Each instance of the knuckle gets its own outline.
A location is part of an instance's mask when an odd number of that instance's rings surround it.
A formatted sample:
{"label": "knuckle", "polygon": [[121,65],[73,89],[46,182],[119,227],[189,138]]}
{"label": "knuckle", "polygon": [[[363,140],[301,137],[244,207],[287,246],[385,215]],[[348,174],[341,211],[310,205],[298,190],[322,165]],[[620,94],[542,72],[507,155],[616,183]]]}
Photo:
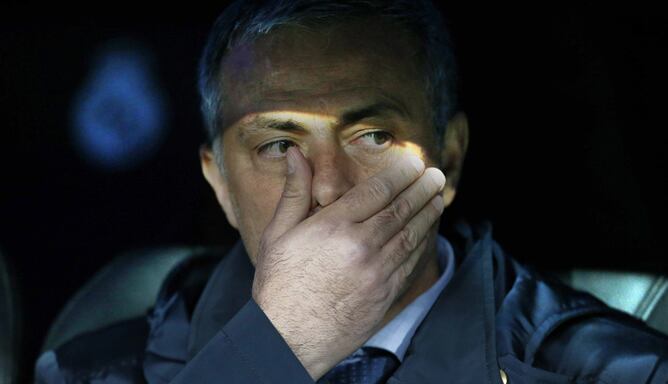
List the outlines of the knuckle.
{"label": "knuckle", "polygon": [[413,205],[408,199],[399,197],[401,198],[394,199],[396,200],[390,205],[392,214],[394,218],[401,221],[405,220],[410,217],[411,213],[413,210]]}
{"label": "knuckle", "polygon": [[373,235],[384,232],[387,224],[392,222],[396,220],[396,215],[391,207],[384,209],[377,213],[376,214],[373,219],[368,222],[373,226]]}
{"label": "knuckle", "polygon": [[368,269],[363,276],[363,280],[361,283],[361,289],[367,293],[367,299],[375,303],[385,303],[391,300],[392,287],[389,283],[389,279],[385,276],[377,269]]}
{"label": "knuckle", "polygon": [[376,301],[382,303],[391,301],[393,297],[393,291],[394,290],[389,287],[385,286],[383,287],[377,291],[376,297]]}
{"label": "knuckle", "polygon": [[343,242],[344,253],[347,257],[352,263],[357,264],[364,263],[368,257],[372,248],[364,242],[357,239],[356,236],[350,235]]}
{"label": "knuckle", "polygon": [[406,280],[410,274],[411,273],[411,269],[409,265],[406,264],[408,263],[403,263],[399,268],[399,270],[400,276],[402,280]]}
{"label": "knuckle", "polygon": [[366,259],[369,254],[369,248],[365,243],[361,242],[355,242],[351,244],[351,252],[350,252],[354,257],[357,260],[366,260]]}
{"label": "knuckle", "polygon": [[265,231],[260,238],[258,245],[258,249],[257,251],[258,255],[263,255],[269,252],[270,245],[269,242],[269,238],[267,232]]}
{"label": "knuckle", "polygon": [[389,200],[391,197],[391,190],[388,184],[381,179],[377,177],[371,177],[368,181],[368,191],[370,195],[373,199],[380,200]]}
{"label": "knuckle", "polygon": [[397,249],[395,248],[389,252],[386,262],[389,263],[391,268],[393,268],[399,265],[403,259],[406,253],[401,249]]}
{"label": "knuckle", "polygon": [[345,229],[339,221],[335,220],[331,217],[323,216],[321,220],[313,221],[311,225],[307,226],[307,228],[312,230],[315,232],[314,236],[322,236],[322,238],[328,238],[332,237],[337,236],[341,233],[345,233]]}
{"label": "knuckle", "polygon": [[362,276],[363,280],[362,283],[367,289],[374,290],[382,286],[383,284],[381,272],[378,268],[366,268],[366,269]]}
{"label": "knuckle", "polygon": [[357,189],[354,189],[345,194],[339,199],[341,206],[363,206],[366,202],[364,198],[364,193]]}
{"label": "knuckle", "polygon": [[285,199],[296,199],[301,197],[302,195],[301,191],[295,186],[289,184],[284,187],[282,194],[282,198]]}
{"label": "knuckle", "polygon": [[416,249],[419,243],[419,238],[417,233],[413,228],[407,227],[400,232],[399,236],[399,240],[400,248],[406,252],[411,252]]}

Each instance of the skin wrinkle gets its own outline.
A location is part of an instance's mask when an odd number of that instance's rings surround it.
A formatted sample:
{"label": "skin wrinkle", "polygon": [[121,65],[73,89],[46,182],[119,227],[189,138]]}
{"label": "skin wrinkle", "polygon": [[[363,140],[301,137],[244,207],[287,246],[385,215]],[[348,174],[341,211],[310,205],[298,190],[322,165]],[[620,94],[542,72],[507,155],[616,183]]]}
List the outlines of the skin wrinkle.
{"label": "skin wrinkle", "polygon": [[[340,98],[350,97],[350,94],[359,94],[359,107],[354,106],[350,109],[355,109],[365,105],[369,105],[377,103],[387,103],[402,111],[406,119],[415,119],[419,114],[418,112],[406,107],[406,103],[393,97],[376,87],[368,86],[366,87],[351,87],[343,88],[332,91],[307,92],[302,90],[282,90],[278,92],[274,92],[273,96],[269,96],[265,93],[262,94],[262,101],[260,105],[254,105],[254,114],[266,112],[285,110],[284,111],[302,112],[298,109],[294,109],[294,105],[305,104],[302,108],[304,110],[308,109],[309,104],[315,104],[320,107],[322,116],[333,115],[329,108],[329,104],[333,100]],[[235,122],[230,124],[230,126],[242,125],[249,124],[249,119],[253,118],[247,114],[243,116],[234,116]],[[315,102],[305,102],[305,100],[318,100]],[[325,94],[327,98],[323,97]]]}
{"label": "skin wrinkle", "polygon": [[304,118],[298,117],[298,114],[286,113],[258,114],[242,119],[239,125],[238,136],[239,141],[248,145],[253,137],[268,135],[275,131],[303,135],[309,133],[313,134],[319,131],[329,131],[342,133],[349,130],[355,126],[362,126],[366,124],[383,126],[385,122],[396,121],[405,125],[405,118],[396,114],[402,111],[395,111],[391,105],[385,106],[381,103],[374,103],[369,106],[351,110],[343,113],[341,118],[330,118],[328,123],[316,124],[304,124]]}
{"label": "skin wrinkle", "polygon": [[[242,82],[247,89],[250,84],[252,88],[258,88],[262,90],[272,87],[273,83],[268,80],[272,79],[280,78],[280,85],[291,84],[294,90],[294,85],[300,83],[300,78],[306,73],[321,73],[331,67],[341,68],[337,73],[350,73],[353,69],[351,65],[356,61],[360,63],[362,68],[374,68],[361,75],[368,78],[375,79],[377,71],[378,65],[383,65],[383,60],[376,60],[374,66],[367,65],[370,59],[363,55],[359,54],[350,58],[343,64],[320,64],[319,68],[312,65],[304,65],[302,66],[298,63],[293,63],[288,69],[288,75],[293,75],[290,79],[286,79],[280,76],[285,70],[279,70],[280,62],[278,66],[268,57],[264,59],[264,69],[266,76],[260,81],[251,82],[245,81]],[[224,72],[236,71],[235,76],[241,76],[245,78],[252,76],[253,68],[247,67],[240,68],[236,63],[240,61],[245,62],[248,60],[248,56],[253,56],[253,52],[262,49],[245,46],[241,53],[245,60],[237,60],[226,57],[223,63]],[[265,37],[258,39],[258,43],[264,43],[263,46],[269,49],[276,44],[277,39],[274,33]],[[234,95],[237,97],[242,94],[231,88],[228,92],[223,92],[224,95]],[[292,41],[289,36],[280,40],[280,42],[286,43],[289,47]],[[308,80],[318,82],[318,76],[314,77],[310,76]],[[289,71],[296,66],[299,67],[299,71]],[[282,60],[286,59],[279,54],[277,59]],[[355,86],[357,82],[353,81],[348,85]],[[306,88],[313,89],[313,83]],[[341,78],[336,86],[341,86]],[[231,111],[227,111],[224,115],[228,116]],[[227,99],[224,104],[229,105]],[[368,56],[369,49],[365,52]],[[397,79],[400,81],[409,79]],[[299,52],[302,50],[298,49],[295,51]],[[331,89],[327,89],[324,91],[331,91]],[[374,81],[378,83],[380,79]],[[227,66],[231,68],[224,68]]]}
{"label": "skin wrinkle", "polygon": [[[377,78],[377,74],[385,71],[378,71],[378,66],[387,69],[391,65],[383,60],[372,60],[373,57],[380,57],[380,54],[369,55],[370,52],[379,51],[379,47],[368,47],[371,49],[361,49],[364,53],[348,53],[350,49],[343,49],[346,54],[346,59],[343,64],[330,64],[306,65],[302,66],[298,60],[297,64],[292,60],[292,64],[284,69],[279,63],[287,59],[294,59],[294,52],[308,52],[310,47],[293,47],[304,38],[294,37],[295,32],[281,26],[274,32],[260,38],[255,42],[259,46],[254,49],[245,45],[241,53],[244,57],[253,56],[253,52],[265,49],[272,49],[277,45],[282,44],[286,46],[274,50],[278,51],[277,57],[279,61],[278,66],[268,57],[264,59],[265,74],[260,82],[239,81],[247,88],[250,83],[252,88],[259,88],[261,94],[265,94],[265,89],[274,87],[274,83],[278,77],[280,85],[291,84],[294,90],[294,84],[304,83],[303,79],[306,73],[318,74],[326,71],[328,67],[341,68],[335,74],[347,73],[364,70],[358,77],[368,78],[377,83],[382,84],[387,82]],[[397,34],[403,50],[407,47],[415,47],[418,43],[417,39],[410,34]],[[223,63],[224,73],[240,69],[234,65],[238,60],[232,61],[228,56]],[[315,89],[314,85],[321,84],[319,77],[308,75],[306,88]],[[416,64],[413,60],[402,60],[411,67],[411,72],[421,72],[423,63]],[[241,72],[234,72],[239,76],[245,77],[252,76],[253,68],[244,67]],[[413,81],[417,78],[422,79],[421,75],[410,78],[400,78],[404,73],[398,72],[400,77],[392,80],[400,82]],[[241,89],[230,89],[222,94],[239,96],[243,94]],[[387,40],[384,31],[379,31],[384,35],[377,38],[386,46]],[[230,60],[233,64],[229,70],[225,68]],[[288,32],[287,36],[282,37],[278,31]],[[350,87],[355,86],[357,81],[351,79]],[[405,56],[415,56],[415,49]],[[336,84],[340,87],[345,78],[339,80]],[[228,116],[231,110],[223,115]],[[369,61],[373,61],[373,65],[369,65]],[[325,93],[333,89],[325,89]],[[336,29],[333,29],[331,33],[335,33]],[[227,99],[224,104],[229,105]],[[315,48],[320,50],[320,45]],[[360,43],[365,39],[359,39]],[[355,48],[347,46],[343,48]],[[296,66],[298,71],[293,70]],[[231,120],[227,119],[228,125]]]}
{"label": "skin wrinkle", "polygon": [[[368,98],[371,100],[358,102],[361,105],[371,105],[379,103],[386,103],[401,111],[405,118],[414,118],[415,113],[410,111],[402,101],[393,97],[385,92],[381,88],[370,86],[353,86],[345,88],[337,88],[337,90],[329,90],[320,92],[316,92],[306,89],[295,89],[267,92],[263,93],[263,100],[273,105],[279,104],[286,104],[298,100],[311,98],[312,99],[317,99],[322,108],[327,105],[327,99],[322,96],[327,96],[330,98],[338,93],[347,96],[354,92],[358,92],[362,94],[368,93],[375,96]],[[374,102],[373,98],[380,99]]]}
{"label": "skin wrinkle", "polygon": [[[259,37],[263,37],[270,41],[276,40],[276,32],[282,29],[292,29],[303,35],[309,34],[314,35],[319,34],[325,38],[320,40],[321,45],[324,39],[324,47],[328,48],[332,41],[337,41],[338,35],[333,28],[324,28],[322,27],[342,24],[346,21],[355,21],[365,23],[372,21],[383,23],[388,28],[376,31],[364,31],[361,35],[369,35],[379,39],[385,43],[382,39],[387,35],[388,31],[400,31],[396,35],[394,40],[400,42],[403,47],[407,57],[413,58],[413,62],[419,63],[420,69],[424,76],[424,85],[431,103],[433,104],[432,96],[431,76],[434,71],[427,59],[435,54],[424,39],[422,28],[414,29],[413,22],[418,20],[403,20],[401,17],[397,18],[397,9],[392,10],[388,9],[388,14],[375,16],[349,14],[344,16],[324,17],[318,16],[312,17],[308,16],[276,20],[271,25],[265,25],[257,30],[252,27],[247,29],[241,28],[245,32],[240,36],[232,36],[218,58],[225,57],[226,53],[242,44],[251,44]],[[438,24],[438,20],[429,18],[427,25],[433,28],[432,22]],[[348,42],[352,46],[363,40],[358,39]],[[445,126],[445,121],[440,118],[437,124]],[[213,81],[221,80],[219,76],[213,76]],[[375,52],[371,49],[366,55],[370,55]],[[220,76],[222,71],[217,67]],[[447,40],[447,36],[439,36]],[[439,61],[440,66],[445,62]],[[429,35],[429,42],[433,36]],[[437,72],[444,72],[442,68]],[[440,110],[438,106],[432,107]],[[423,15],[419,18],[428,17]],[[219,107],[221,102],[216,103]],[[428,113],[432,112],[431,107]]]}

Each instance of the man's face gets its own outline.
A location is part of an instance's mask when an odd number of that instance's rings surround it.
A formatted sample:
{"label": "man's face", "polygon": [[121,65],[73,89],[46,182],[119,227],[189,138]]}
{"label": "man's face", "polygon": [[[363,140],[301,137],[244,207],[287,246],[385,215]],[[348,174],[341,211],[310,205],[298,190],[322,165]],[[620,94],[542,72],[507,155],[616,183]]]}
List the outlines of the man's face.
{"label": "man's face", "polygon": [[440,166],[440,156],[437,150],[437,140],[431,120],[430,104],[425,93],[424,73],[415,36],[380,20],[349,21],[319,28],[283,27],[248,44],[238,46],[226,55],[222,64],[222,141],[223,165],[222,176],[212,175],[211,155],[202,157],[205,172],[231,224],[239,230],[251,260],[255,264],[257,249],[263,231],[272,218],[284,186],[286,170],[286,148],[293,145],[299,148],[309,163],[313,173],[311,214],[330,204],[356,184],[391,164],[409,151],[423,158],[427,166]]}

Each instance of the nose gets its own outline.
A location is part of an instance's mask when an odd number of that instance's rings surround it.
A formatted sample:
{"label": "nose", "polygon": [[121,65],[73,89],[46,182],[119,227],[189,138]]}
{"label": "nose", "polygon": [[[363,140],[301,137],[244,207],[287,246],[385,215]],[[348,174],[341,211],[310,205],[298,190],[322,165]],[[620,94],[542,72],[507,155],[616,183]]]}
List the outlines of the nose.
{"label": "nose", "polygon": [[335,146],[328,148],[319,148],[310,158],[313,171],[312,186],[312,213],[316,212],[322,208],[334,202],[346,192],[354,185],[352,171],[350,166],[348,157],[341,148]]}

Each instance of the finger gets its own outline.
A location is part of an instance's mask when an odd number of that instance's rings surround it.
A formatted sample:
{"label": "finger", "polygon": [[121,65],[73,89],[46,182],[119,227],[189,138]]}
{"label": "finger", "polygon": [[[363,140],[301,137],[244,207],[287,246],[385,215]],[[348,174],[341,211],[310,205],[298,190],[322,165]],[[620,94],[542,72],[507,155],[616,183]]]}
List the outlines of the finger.
{"label": "finger", "polygon": [[424,163],[419,157],[410,154],[401,158],[392,166],[387,168],[352,188],[333,204],[332,210],[340,213],[342,217],[353,222],[360,222],[366,220],[386,206],[402,191],[418,178],[424,170]]}
{"label": "finger", "polygon": [[419,263],[427,261],[423,257],[428,245],[428,236],[426,236],[420,243],[418,247],[407,257],[405,261],[396,268],[392,273],[389,278],[391,289],[394,290],[395,300],[403,295],[414,281],[416,277],[416,269]]}
{"label": "finger", "polygon": [[439,195],[431,199],[422,209],[422,210],[411,219],[406,226],[393,236],[387,244],[381,249],[381,253],[383,260],[383,265],[385,276],[389,276],[398,270],[408,270],[405,266],[401,267],[408,257],[418,248],[432,226],[438,219],[442,213],[444,208],[443,198]]}
{"label": "finger", "polygon": [[286,178],[282,194],[271,221],[265,230],[264,235],[265,240],[271,242],[284,234],[285,232],[294,227],[306,218],[310,209],[311,201],[311,188],[312,174],[309,164],[298,149],[294,147],[289,147],[286,154],[288,169],[286,174]]}
{"label": "finger", "polygon": [[402,192],[388,205],[380,211],[359,225],[361,230],[374,246],[381,247],[384,245],[398,232],[437,194],[443,189],[446,181],[445,175],[438,168],[428,168],[418,179]]}

